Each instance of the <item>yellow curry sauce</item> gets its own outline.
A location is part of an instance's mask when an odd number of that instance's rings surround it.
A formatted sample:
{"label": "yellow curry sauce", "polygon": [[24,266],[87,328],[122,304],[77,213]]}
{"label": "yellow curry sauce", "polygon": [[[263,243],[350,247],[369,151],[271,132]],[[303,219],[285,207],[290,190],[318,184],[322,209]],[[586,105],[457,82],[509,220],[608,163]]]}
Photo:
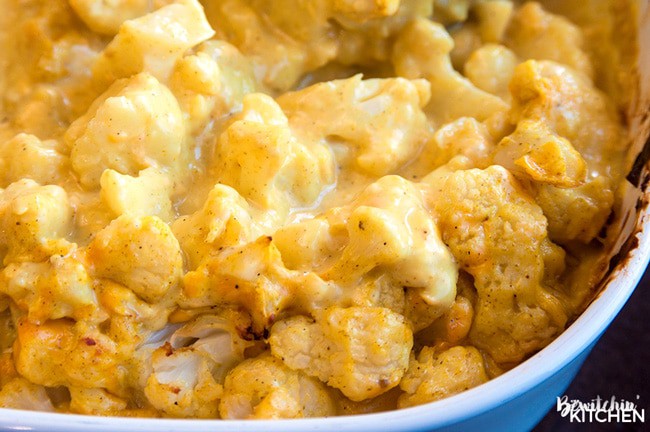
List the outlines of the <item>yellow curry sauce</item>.
{"label": "yellow curry sauce", "polygon": [[625,180],[627,140],[621,112],[629,101],[629,84],[611,63],[630,64],[635,48],[624,44],[634,32],[629,2],[594,0],[579,7],[562,1],[532,2],[452,0],[111,0],[1,0],[0,160],[0,407],[106,415],[218,418],[289,418],[373,412],[418,405],[464,391],[504,372],[551,342],[584,307],[604,263],[603,252],[611,239],[606,226]]}

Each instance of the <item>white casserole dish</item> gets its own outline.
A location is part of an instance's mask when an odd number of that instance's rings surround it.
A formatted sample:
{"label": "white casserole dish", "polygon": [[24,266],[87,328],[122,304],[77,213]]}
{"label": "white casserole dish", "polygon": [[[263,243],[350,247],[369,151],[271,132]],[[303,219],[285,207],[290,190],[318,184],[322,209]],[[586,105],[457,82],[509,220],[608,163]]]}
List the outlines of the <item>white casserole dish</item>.
{"label": "white casserole dish", "polygon": [[650,1],[640,0],[639,5],[641,23],[639,38],[638,91],[632,109],[631,131],[634,142],[632,154],[641,153],[629,178],[638,189],[631,190],[626,204],[630,213],[621,222],[624,234],[619,242],[620,252],[604,283],[601,292],[586,310],[566,331],[547,347],[517,367],[490,382],[450,398],[420,406],[386,413],[318,419],[265,421],[222,421],[116,418],[96,417],[0,409],[0,430],[24,430],[60,432],[93,431],[126,431],[137,432],[190,431],[198,432],[241,431],[321,431],[325,430],[348,431],[409,431],[430,430],[453,431],[481,431],[530,430],[555,403],[556,399],[568,386],[592,348],[630,296],[647,267],[650,257],[650,187],[647,161],[650,155]]}

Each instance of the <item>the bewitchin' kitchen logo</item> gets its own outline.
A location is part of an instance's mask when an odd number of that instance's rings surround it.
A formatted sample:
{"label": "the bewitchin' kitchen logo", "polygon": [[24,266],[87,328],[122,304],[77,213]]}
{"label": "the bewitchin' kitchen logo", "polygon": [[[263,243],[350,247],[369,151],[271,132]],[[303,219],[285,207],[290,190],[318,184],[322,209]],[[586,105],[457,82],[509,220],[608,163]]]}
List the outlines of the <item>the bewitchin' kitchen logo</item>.
{"label": "the bewitchin' kitchen logo", "polygon": [[569,401],[568,396],[564,395],[557,398],[556,408],[561,417],[566,418],[573,423],[645,423],[645,409],[638,406],[640,397],[637,394],[635,402],[622,399],[616,399],[615,395],[608,399],[604,399],[599,396],[587,402],[573,399]]}

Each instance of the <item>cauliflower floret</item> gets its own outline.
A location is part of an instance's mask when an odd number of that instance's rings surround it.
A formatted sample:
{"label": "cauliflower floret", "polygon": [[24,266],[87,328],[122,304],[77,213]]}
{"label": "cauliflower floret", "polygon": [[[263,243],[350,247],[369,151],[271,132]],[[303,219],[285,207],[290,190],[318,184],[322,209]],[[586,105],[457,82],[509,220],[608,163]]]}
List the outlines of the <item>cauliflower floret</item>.
{"label": "cauliflower floret", "polygon": [[16,368],[19,373],[33,383],[48,387],[65,386],[74,386],[86,388],[104,388],[114,394],[124,395],[123,383],[124,369],[119,367],[123,360],[119,354],[118,344],[105,335],[81,322],[74,324],[67,320],[52,320],[38,326],[24,319],[19,319],[17,323],[18,336],[14,348],[14,356]]}
{"label": "cauliflower floret", "polygon": [[286,117],[276,102],[268,96],[261,94],[252,94],[244,97],[242,112],[228,128],[220,136],[212,164],[219,182],[232,186],[241,194],[263,208],[276,210],[281,220],[285,217],[290,207],[300,207],[312,204],[319,196],[324,187],[332,183],[334,179],[334,165],[332,153],[326,145],[319,143],[301,143],[293,136]]}
{"label": "cauliflower floret", "polygon": [[439,232],[428,210],[424,205],[423,197],[413,184],[397,176],[387,176],[369,186],[355,201],[350,207],[348,216],[344,222],[349,238],[348,244],[343,250],[338,261],[323,273],[324,278],[354,285],[364,276],[376,268],[381,268],[393,279],[393,283],[400,287],[416,289],[429,306],[436,309],[441,313],[450,306],[454,299],[457,276],[456,264],[450,252],[441,240]]}
{"label": "cauliflower floret", "polygon": [[[617,161],[624,146],[616,113],[606,95],[597,89],[588,78],[562,65],[549,61],[538,61],[530,60],[519,65],[515,70],[510,87],[513,99],[511,116],[514,123],[526,118],[533,119],[545,119],[551,128],[559,135],[569,140],[587,161],[590,166],[602,173],[605,169],[599,164],[617,166]],[[602,156],[607,155],[611,160]]]}
{"label": "cauliflower floret", "polygon": [[217,37],[235,45],[248,57],[253,61],[259,80],[272,89],[279,91],[286,91],[295,85],[304,73],[315,69],[325,64],[336,55],[336,37],[328,20],[329,0],[312,0],[308,2],[296,2],[292,0],[278,0],[271,2],[264,0],[225,0],[206,3],[206,12],[218,33]]}
{"label": "cauliflower floret", "polygon": [[173,217],[173,211],[170,196],[172,192],[172,183],[167,175],[155,168],[148,168],[139,172],[137,177],[121,174],[111,169],[105,170],[100,177],[101,193],[102,200],[116,216],[127,214],[135,216],[156,216],[165,221],[171,221]]}
{"label": "cauliflower floret", "polygon": [[111,36],[116,34],[121,26],[125,21],[137,18],[151,12],[152,4],[152,0],[106,0],[102,1],[84,0],[69,0],[70,5],[75,12],[90,29],[95,32]]}
{"label": "cauliflower floret", "polygon": [[[145,398],[144,390],[154,370],[152,364],[152,354],[162,346],[170,357],[177,350],[200,356],[201,361],[205,361],[216,383],[222,384],[226,373],[237,363],[244,360],[244,350],[259,352],[262,343],[251,338],[249,332],[251,321],[247,313],[240,309],[234,308],[180,309],[175,305],[175,310],[155,327],[150,326],[137,332],[140,339],[129,354],[130,362],[128,366],[128,381],[130,386],[140,392],[138,397]],[[115,340],[121,340],[120,335],[111,330],[110,335]],[[169,377],[172,372],[171,364],[164,376]],[[128,331],[128,325],[133,323],[127,322],[123,329]],[[181,361],[176,366],[184,366]],[[119,310],[118,314],[125,313]]]}
{"label": "cauliflower floret", "polygon": [[129,215],[122,215],[97,234],[88,247],[88,258],[97,277],[108,278],[124,285],[146,301],[151,302],[161,301],[168,293],[173,293],[181,278],[183,261],[180,247],[169,226],[155,216],[138,217]]}
{"label": "cauliflower floret", "polygon": [[100,310],[90,279],[83,264],[71,254],[63,256],[54,254],[47,262],[39,263],[24,262],[19,264],[13,263],[4,268],[0,275],[0,292],[9,295],[20,309],[28,312],[27,316],[30,322],[41,323],[49,319],[56,319],[65,317],[92,322],[99,322],[106,319],[106,314]]}
{"label": "cauliflower floret", "polygon": [[408,369],[400,383],[400,388],[406,392],[398,399],[398,407],[402,408],[419,405],[441,399],[461,392],[477,386],[488,380],[482,356],[476,348],[472,347],[456,346],[439,353],[432,347],[424,347],[416,359],[412,358]]}
{"label": "cauliflower floret", "polygon": [[568,189],[543,184],[538,186],[536,190],[535,200],[542,209],[548,220],[549,237],[560,244],[576,240],[586,244],[598,236],[611,213],[615,197],[615,184],[613,180],[604,176],[597,176],[581,186]]}
{"label": "cauliflower floret", "polygon": [[240,110],[243,97],[250,93],[260,92],[261,88],[256,80],[250,59],[242,55],[233,45],[221,40],[210,40],[201,44],[194,50],[194,54],[188,55],[177,61],[170,80],[170,88],[177,98],[184,115],[188,130],[194,135],[199,135],[212,128],[214,119],[224,118],[228,115]]}
{"label": "cauliflower floret", "polygon": [[0,385],[0,407],[5,408],[9,408],[25,410],[34,410],[48,412],[54,412],[55,410],[47,394],[46,390],[43,386],[34,384],[21,377],[17,377],[6,383],[4,386]]}
{"label": "cauliflower floret", "polygon": [[515,175],[541,183],[548,184],[564,188],[580,186],[585,183],[587,175],[587,165],[581,155],[577,152],[569,141],[555,134],[543,120],[532,120],[524,119],[518,123],[517,128],[512,134],[506,137],[498,144],[494,156],[494,162],[503,166]]}
{"label": "cauliflower floret", "polygon": [[463,269],[473,276],[478,295],[473,326],[470,332],[470,339],[473,344],[486,351],[498,362],[516,362],[550,342],[564,327],[567,317],[561,303],[543,287],[545,272],[544,257],[553,250],[546,231],[546,219],[539,208],[507,170],[496,165],[483,170],[476,169],[454,172],[436,182],[430,198],[437,214],[442,237]]}
{"label": "cauliflower floret", "polygon": [[465,76],[478,88],[484,91],[497,96],[506,101],[510,100],[509,84],[516,68],[520,61],[512,51],[502,45],[490,44],[486,44],[476,50],[472,53],[464,64],[463,71]]}
{"label": "cauliflower floret", "polygon": [[253,321],[252,332],[257,337],[261,337],[267,327],[280,317],[286,309],[310,311],[328,306],[339,297],[338,289],[335,285],[322,280],[315,273],[289,270],[284,266],[280,253],[270,237],[261,237],[254,242],[242,246],[225,249],[219,254],[208,259],[195,271],[187,273],[183,280],[183,291],[186,297],[185,302],[193,307],[216,305],[232,305],[243,306],[251,315]]}
{"label": "cauliflower floret", "polygon": [[437,228],[420,192],[415,185],[398,176],[387,176],[368,186],[350,205],[331,209],[322,216],[282,228],[274,236],[277,246],[292,268],[308,271],[317,271],[324,280],[334,282],[350,294],[354,304],[387,307],[407,316],[416,329],[427,326],[450,306],[454,299],[457,274],[456,263],[441,239]]}
{"label": "cauliflower floret", "polygon": [[516,67],[511,84],[513,99],[512,119],[517,122],[527,119],[543,121],[549,129],[560,137],[567,139],[580,154],[586,163],[588,175],[586,183],[571,189],[562,188],[547,184],[538,185],[535,192],[536,199],[548,219],[551,239],[558,242],[577,240],[587,243],[597,235],[606,221],[613,203],[614,186],[623,173],[623,159],[625,142],[614,112],[605,95],[595,88],[587,78],[561,65],[548,61],[537,62],[530,60]]}
{"label": "cauliflower floret", "polygon": [[[409,22],[418,17],[429,18],[433,11],[433,2],[429,0],[400,0],[398,9],[391,15],[365,20],[361,17],[334,11],[334,19],[338,26],[338,48],[336,61],[342,64],[356,66],[361,65],[374,68],[379,64],[389,61],[395,39]],[[379,0],[380,4],[384,0]]]}
{"label": "cauliflower floret", "polygon": [[206,54],[215,61],[219,69],[220,90],[219,95],[222,99],[224,115],[236,107],[239,108],[243,98],[246,94],[258,92],[261,90],[254,73],[254,68],[250,59],[242,54],[236,47],[224,41],[212,39],[203,43],[196,48],[197,55]]}
{"label": "cauliflower floret", "polygon": [[[196,94],[209,95],[216,95],[222,91],[221,79],[219,66],[216,60],[206,52],[200,51],[195,54],[186,56],[176,62],[174,73],[172,80],[177,86]],[[188,117],[192,117],[192,113],[188,113]],[[201,47],[206,48],[202,44]]]}
{"label": "cauliflower floret", "polygon": [[[428,311],[423,311],[422,315],[411,314],[414,310],[415,304],[414,300],[423,298],[417,294],[417,290],[410,289],[395,283],[390,276],[382,275],[376,277],[366,277],[351,287],[347,287],[349,298],[351,305],[361,307],[381,307],[390,309],[394,312],[404,315],[414,331],[414,333],[427,326],[441,314],[440,309],[436,307],[432,307],[426,303]],[[342,305],[347,305],[347,303],[339,303]]]}
{"label": "cauliflower floret", "polygon": [[[430,326],[417,334],[417,342],[421,344],[440,347],[441,346],[452,346],[459,343],[465,339],[469,333],[474,319],[474,308],[471,300],[464,296],[459,294],[450,308],[445,313]],[[459,285],[466,283],[459,278]]]}
{"label": "cauliflower floret", "polygon": [[364,0],[360,1],[342,0],[314,0],[307,2],[296,2],[292,0],[278,0],[271,2],[264,0],[226,0],[217,2],[206,2],[206,13],[217,31],[219,39],[227,40],[235,45],[246,55],[252,58],[260,81],[273,90],[284,92],[297,85],[305,74],[335,61],[345,65],[374,65],[387,59],[390,55],[393,39],[409,20],[416,16],[429,17],[432,11],[432,0]]}
{"label": "cauliflower floret", "polygon": [[577,71],[591,77],[593,73],[593,68],[587,54],[582,50],[583,42],[583,35],[580,29],[565,18],[546,12],[538,2],[527,2],[514,13],[505,37],[505,44],[509,47],[522,59],[552,60],[564,64]]}
{"label": "cauliflower floret", "polygon": [[418,159],[402,174],[406,178],[421,178],[428,174],[434,169],[444,165],[457,156],[461,155],[467,158],[467,162],[477,168],[486,168],[491,162],[495,144],[494,139],[486,125],[468,117],[462,117],[440,127],[426,145]]}
{"label": "cauliflower floret", "polygon": [[222,383],[227,372],[237,364],[244,360],[246,349],[253,347],[255,342],[242,338],[249,335],[239,327],[244,324],[240,311],[234,312],[226,310],[220,315],[201,315],[184,325],[173,333],[169,341],[172,349],[190,348],[196,352],[206,356],[211,360],[211,374],[218,382]]}
{"label": "cauliflower floret", "polygon": [[338,389],[347,397],[354,401],[369,399],[385,392],[398,385],[408,365],[409,354],[413,344],[413,334],[403,316],[385,308],[357,307],[343,308],[333,307],[324,310],[317,318],[315,322],[304,316],[295,316],[279,322],[272,327],[269,341],[273,355],[280,359],[292,369],[305,372]]}
{"label": "cauliflower floret", "polygon": [[42,141],[33,135],[21,133],[10,140],[0,145],[0,186],[5,186],[25,178],[31,179],[41,184],[53,184],[58,182],[66,176],[69,168],[68,158],[63,155],[60,143],[55,140]]}
{"label": "cauliflower floret", "polygon": [[148,379],[144,392],[149,402],[157,409],[168,415],[181,417],[216,418],[218,411],[218,400],[221,395],[222,387],[214,379],[210,371],[210,359],[204,354],[196,350],[185,348],[173,350],[168,346],[163,346],[155,351],[151,358],[153,372]]}
{"label": "cauliflower floret", "polygon": [[122,285],[107,279],[95,280],[95,288],[99,302],[106,311],[110,313],[110,329],[108,333],[113,339],[120,341],[120,348],[124,351],[132,350],[141,343],[148,330],[158,330],[166,324],[168,316],[175,305],[171,305],[166,302],[150,304],[142,300],[130,289]]}
{"label": "cauliflower floret", "polygon": [[322,417],[335,415],[335,403],[326,387],[317,380],[297,371],[291,370],[279,360],[268,354],[263,354],[255,358],[247,359],[238,365],[226,376],[223,395],[220,402],[219,411],[223,419],[268,419],[291,418]]}
{"label": "cauliflower floret", "polygon": [[419,18],[411,22],[402,32],[395,43],[392,60],[398,75],[411,79],[424,78],[431,83],[431,98],[426,110],[440,123],[445,123],[461,117],[473,117],[480,121],[485,120],[496,112],[508,110],[508,105],[498,97],[485,92],[475,87],[471,82],[455,71],[450,61],[449,54],[454,46],[453,41],[443,26],[423,18]]}
{"label": "cauliflower floret", "polygon": [[126,21],[121,25],[116,36],[100,55],[93,67],[93,76],[102,83],[109,84],[116,80],[143,72],[147,72],[165,82],[169,77],[176,61],[189,49],[214,36],[214,31],[208,23],[201,5],[197,0],[178,0],[173,3],[141,17]]}
{"label": "cauliflower floret", "polygon": [[512,0],[491,0],[489,1],[478,1],[473,5],[472,10],[478,22],[478,30],[483,42],[488,43],[497,43],[501,42],[504,36],[510,22],[514,7]]}
{"label": "cauliflower floret", "polygon": [[255,223],[252,214],[253,210],[246,200],[241,197],[235,190],[228,186],[217,184],[210,192],[202,208],[192,215],[180,217],[174,222],[172,229],[188,259],[190,269],[196,269],[204,258],[225,248],[239,245],[249,242],[262,234],[262,229]]}
{"label": "cauliflower floret", "polygon": [[331,222],[327,216],[308,219],[282,227],[273,234],[274,243],[281,253],[283,261],[288,268],[294,270],[315,270],[322,269],[328,265],[333,255],[340,251],[345,245],[331,229]]}
{"label": "cauliflower floret", "polygon": [[152,366],[151,373],[147,379],[144,392],[148,400],[158,409],[170,415],[178,417],[196,416],[207,418],[218,417],[218,401],[222,394],[222,385],[228,371],[244,360],[244,353],[246,349],[253,346],[253,342],[242,339],[237,328],[239,316],[226,313],[222,315],[201,315],[174,332],[166,344],[154,351],[149,362]]}
{"label": "cauliflower floret", "polygon": [[219,65],[211,56],[203,52],[192,55],[188,55],[177,61],[170,82],[170,88],[178,99],[181,108],[184,114],[185,120],[188,125],[188,130],[194,133],[200,133],[210,120],[215,110],[224,108],[223,100],[220,96],[221,90],[221,82]]}
{"label": "cauliflower floret", "polygon": [[64,239],[70,232],[72,225],[72,211],[66,191],[61,187],[52,185],[42,186],[29,179],[23,179],[10,185],[4,190],[0,190],[0,241],[0,250],[3,246],[8,249],[3,263],[33,261],[41,261],[55,253],[67,253],[71,245]]}
{"label": "cauliflower floret", "polygon": [[309,142],[323,141],[340,148],[339,155],[339,164],[352,164],[366,173],[376,176],[384,175],[392,172],[412,159],[420,149],[426,136],[427,120],[422,108],[429,101],[429,85],[423,80],[410,81],[401,78],[362,80],[361,74],[348,79],[320,83],[299,91],[286,94],[277,99],[288,118],[290,125],[299,138]]}
{"label": "cauliflower floret", "polygon": [[[350,305],[361,307],[380,307],[389,309],[404,316],[414,332],[418,332],[428,327],[447,312],[449,305],[438,303],[432,304],[423,297],[419,290],[399,285],[388,276],[383,275],[374,278],[370,277],[365,278],[359,283],[352,287],[346,287],[346,292],[349,296]],[[337,304],[348,304],[340,302]]]}
{"label": "cauliflower floret", "polygon": [[[222,121],[226,121],[228,117],[241,111],[243,97],[248,94],[260,92],[261,88],[256,79],[251,61],[240,53],[233,45],[221,40],[209,40],[196,47],[191,55],[187,55],[177,61],[170,80],[170,88],[177,98],[185,120],[187,131],[198,138],[195,153],[204,152],[209,155],[213,148],[212,137],[216,130],[221,131]],[[187,201],[193,200],[190,195]]]}
{"label": "cauliflower floret", "polygon": [[[171,335],[183,325],[182,323],[174,323],[170,316],[168,323],[166,319],[163,325],[152,331],[142,331],[138,332],[139,339],[138,342],[129,353],[128,359],[126,379],[127,385],[134,393],[135,399],[143,401],[147,400],[144,390],[153,372],[152,356],[156,350],[162,347],[166,347],[166,353],[173,354],[173,349],[169,343]],[[115,340],[121,335],[117,334],[111,337]],[[126,328],[133,322],[127,323]],[[122,320],[122,324],[127,320]]]}
{"label": "cauliflower floret", "polygon": [[182,154],[185,135],[185,131],[182,114],[175,98],[167,88],[150,75],[145,73],[118,81],[96,100],[85,115],[74,122],[66,132],[65,139],[71,149],[72,168],[79,176],[81,184],[88,188],[98,187],[100,178],[105,169],[111,168],[122,174],[135,175],[141,170],[148,167],[165,168],[171,166]]}

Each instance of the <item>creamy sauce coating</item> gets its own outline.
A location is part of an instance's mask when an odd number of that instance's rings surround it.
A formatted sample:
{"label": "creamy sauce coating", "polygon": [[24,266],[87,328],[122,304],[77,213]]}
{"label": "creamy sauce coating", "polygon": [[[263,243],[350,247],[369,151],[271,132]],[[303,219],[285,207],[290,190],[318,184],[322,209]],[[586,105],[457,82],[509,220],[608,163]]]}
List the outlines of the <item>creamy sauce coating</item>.
{"label": "creamy sauce coating", "polygon": [[627,147],[626,126],[619,115],[630,102],[630,86],[612,63],[629,64],[633,59],[631,2],[590,1],[590,8],[552,0],[539,3],[502,0],[205,0],[2,0],[0,83],[0,407],[101,415],[209,418],[300,418],[376,412],[427,403],[475,387],[511,368],[550,343],[585,307],[611,241],[605,229],[623,189]]}

